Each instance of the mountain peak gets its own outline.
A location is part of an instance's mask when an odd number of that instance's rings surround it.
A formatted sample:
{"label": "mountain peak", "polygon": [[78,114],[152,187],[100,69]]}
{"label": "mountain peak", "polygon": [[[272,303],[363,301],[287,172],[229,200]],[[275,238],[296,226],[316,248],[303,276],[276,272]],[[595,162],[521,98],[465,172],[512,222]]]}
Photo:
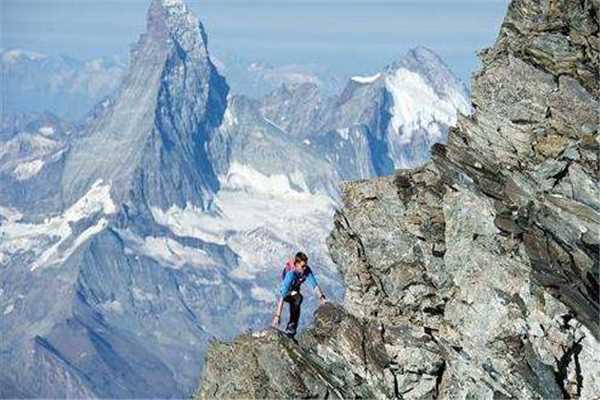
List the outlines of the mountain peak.
{"label": "mountain peak", "polygon": [[[153,0],[148,11],[148,28],[133,49],[129,69],[110,109],[99,119],[91,122],[84,140],[76,144],[68,156],[66,171],[63,181],[68,202],[75,200],[97,179],[112,183],[116,198],[122,200],[138,195],[150,204],[165,207],[175,204],[182,206],[188,203],[203,205],[218,185],[207,157],[204,147],[212,129],[220,124],[226,102],[228,87],[224,80],[217,72],[209,57],[205,32],[198,18],[192,14],[182,0]],[[90,152],[99,152],[103,157],[90,156]]]}
{"label": "mountain peak", "polygon": [[411,57],[418,60],[435,61],[440,63],[444,63],[443,62],[442,58],[435,52],[431,49],[427,47],[419,45],[420,46],[410,49],[407,53],[405,57]]}
{"label": "mountain peak", "polygon": [[157,12],[159,16],[161,12],[164,16],[174,15],[184,15],[190,13],[188,9],[187,4],[182,0],[152,0],[149,10],[151,14],[152,13]]}
{"label": "mountain peak", "polygon": [[177,39],[181,40],[184,36],[189,39],[201,37],[205,48],[207,38],[203,27],[199,20],[189,9],[183,0],[152,0],[147,15],[147,34],[154,39]]}
{"label": "mountain peak", "polygon": [[385,68],[386,72],[393,73],[399,69],[407,69],[416,72],[420,72],[430,70],[449,71],[449,68],[438,54],[429,48],[422,46],[418,46],[409,50],[403,55]]}

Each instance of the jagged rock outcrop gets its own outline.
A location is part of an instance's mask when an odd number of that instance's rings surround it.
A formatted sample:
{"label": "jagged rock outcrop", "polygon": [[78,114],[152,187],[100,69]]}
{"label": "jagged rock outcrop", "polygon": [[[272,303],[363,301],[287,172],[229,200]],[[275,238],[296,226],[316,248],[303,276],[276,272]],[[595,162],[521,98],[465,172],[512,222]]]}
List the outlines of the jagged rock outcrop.
{"label": "jagged rock outcrop", "polygon": [[459,118],[458,126],[450,131],[448,146],[434,145],[432,163],[413,171],[400,171],[390,177],[344,185],[344,209],[337,213],[329,244],[331,255],[342,271],[346,285],[345,311],[330,305],[317,311],[314,325],[296,343],[269,333],[263,339],[244,335],[231,344],[214,343],[209,350],[200,398],[442,398],[571,398],[594,399],[600,391],[599,270],[600,199],[597,156],[599,148],[599,3],[595,1],[513,0],[495,46],[482,53],[483,67],[473,80],[474,115]]}
{"label": "jagged rock outcrop", "polygon": [[316,310],[313,326],[301,334],[297,341],[288,338],[277,330],[268,330],[240,336],[232,343],[214,343],[207,357],[204,385],[198,397],[202,399],[217,398],[347,398],[359,396],[367,398],[380,397],[391,397],[394,388],[386,386],[385,377],[381,374],[390,361],[384,345],[380,328],[372,323],[364,323],[338,306],[328,304]]}

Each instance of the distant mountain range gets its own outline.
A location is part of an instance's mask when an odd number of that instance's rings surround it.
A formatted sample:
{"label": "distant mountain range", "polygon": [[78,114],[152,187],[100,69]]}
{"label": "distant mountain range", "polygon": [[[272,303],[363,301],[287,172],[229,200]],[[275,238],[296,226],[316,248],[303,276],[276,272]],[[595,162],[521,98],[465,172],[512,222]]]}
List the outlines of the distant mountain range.
{"label": "distant mountain range", "polygon": [[[2,93],[1,97],[4,113],[35,113],[50,112],[64,119],[74,122],[84,117],[93,106],[117,90],[127,70],[127,62],[117,57],[106,57],[83,61],[70,56],[54,56],[21,49],[0,50],[0,72]],[[220,73],[225,74],[235,94],[244,95],[255,98],[262,97],[284,84],[291,85],[305,83],[315,83],[324,93],[333,94],[341,89],[344,80],[331,71],[327,71],[323,66],[307,65],[271,65],[264,62],[249,60],[233,56],[225,56],[221,59],[215,60],[215,64]]]}
{"label": "distant mountain range", "polygon": [[218,58],[212,57],[213,61],[220,72],[226,76],[234,94],[258,98],[266,95],[284,85],[295,85],[310,83],[319,87],[320,91],[328,95],[339,93],[345,83],[345,79],[337,72],[329,69],[324,65],[305,64],[307,65],[292,64],[276,65],[260,60],[249,60],[236,55],[226,54]]}
{"label": "distant mountain range", "polygon": [[99,101],[104,97],[114,92],[119,85],[127,67],[125,63],[116,57],[110,58],[102,58],[86,61],[82,61],[66,56],[52,56],[19,49],[0,50],[1,101],[4,112],[51,112],[66,119],[75,120],[83,116]]}
{"label": "distant mountain range", "polygon": [[[152,0],[146,30],[132,50],[131,59],[119,86],[105,89],[114,92],[85,112],[85,117],[73,124],[51,114],[4,113],[0,125],[0,335],[0,389],[1,397],[184,397],[196,388],[204,353],[211,337],[229,338],[244,330],[262,326],[270,319],[281,263],[297,249],[306,249],[323,287],[336,300],[345,293],[325,243],[339,199],[339,182],[388,174],[399,168],[417,165],[428,159],[431,144],[446,141],[448,127],[455,123],[458,112],[470,113],[467,91],[434,53],[419,47],[375,76],[351,78],[339,95],[331,95],[311,79],[288,82],[261,98],[234,94],[209,55],[205,30],[181,0]],[[47,57],[14,53],[9,59],[36,64]]]}

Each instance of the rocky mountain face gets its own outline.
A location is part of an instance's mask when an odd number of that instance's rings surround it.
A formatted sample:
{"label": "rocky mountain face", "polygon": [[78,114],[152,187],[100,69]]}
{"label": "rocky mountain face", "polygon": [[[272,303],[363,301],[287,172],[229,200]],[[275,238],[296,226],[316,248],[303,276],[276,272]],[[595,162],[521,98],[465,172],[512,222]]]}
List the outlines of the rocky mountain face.
{"label": "rocky mountain face", "polygon": [[204,209],[218,188],[216,176],[207,160],[206,148],[211,130],[220,125],[225,108],[228,89],[224,79],[217,72],[208,55],[205,33],[196,18],[188,18],[189,13],[182,1],[167,2],[167,6],[155,0],[149,9],[147,30],[133,50],[130,69],[116,98],[104,115],[93,122],[84,138],[76,143],[67,157],[62,191],[64,200],[68,205],[81,196],[90,185],[99,180],[112,183],[114,196],[121,202],[130,201],[132,207],[137,207],[141,201],[150,206],[167,207],[174,204],[183,207],[187,202]]}
{"label": "rocky mountain face", "polygon": [[328,242],[331,255],[343,274],[346,287],[345,308],[328,304],[316,311],[313,324],[295,342],[272,330],[239,336],[231,343],[215,341],[210,345],[198,398],[394,398],[417,399],[444,398],[568,398],[595,399],[600,391],[599,277],[600,197],[598,176],[600,68],[599,3],[595,1],[512,0],[495,46],[482,53],[483,68],[474,76],[472,91],[473,115],[459,117],[457,127],[450,130],[448,145],[435,144],[432,162],[417,169],[399,171],[389,177],[350,183],[343,186],[344,208],[336,214],[335,225]]}
{"label": "rocky mountain face", "polygon": [[399,60],[385,68],[383,72],[368,77],[354,76],[339,96],[324,97],[316,85],[308,83],[292,86],[283,86],[261,101],[261,113],[291,135],[302,138],[307,141],[310,151],[320,155],[333,164],[344,180],[361,179],[390,174],[397,168],[405,168],[418,166],[429,160],[431,146],[436,143],[446,143],[448,127],[454,125],[458,114],[469,114],[471,109],[466,88],[451,72],[441,59],[430,50],[420,47],[411,51]]}
{"label": "rocky mountain face", "polygon": [[88,111],[99,101],[112,94],[116,91],[127,68],[125,64],[116,58],[102,58],[84,61],[65,56],[51,56],[34,52],[17,49],[0,50],[0,70],[2,94],[2,108],[4,113],[21,112],[44,112],[49,111],[73,122],[85,116]]}
{"label": "rocky mountain face", "polygon": [[[227,171],[231,159],[236,158],[267,175],[284,172],[294,186],[325,194],[339,200],[338,181],[364,179],[393,173],[396,167],[422,164],[430,158],[430,149],[433,144],[446,141],[448,128],[455,122],[459,113],[470,113],[470,107],[465,87],[450,71],[439,57],[426,48],[417,48],[395,63],[387,67],[384,72],[371,77],[353,77],[339,95],[330,96],[316,83],[284,84],[259,100],[237,95],[230,96],[225,121],[211,144],[211,156],[222,171]],[[257,146],[269,148],[268,152],[260,151]],[[298,183],[298,176],[303,176],[304,183]]]}
{"label": "rocky mountain face", "polygon": [[39,210],[51,210],[54,206],[50,200],[59,184],[65,153],[67,149],[70,136],[76,129],[74,125],[65,121],[50,113],[5,113],[0,118],[0,207],[18,204],[35,204]]}

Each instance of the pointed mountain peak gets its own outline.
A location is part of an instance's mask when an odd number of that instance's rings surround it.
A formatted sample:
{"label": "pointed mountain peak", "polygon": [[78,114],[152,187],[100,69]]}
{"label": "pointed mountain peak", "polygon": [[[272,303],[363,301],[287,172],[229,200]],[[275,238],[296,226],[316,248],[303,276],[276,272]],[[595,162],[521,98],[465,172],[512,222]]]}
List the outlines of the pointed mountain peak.
{"label": "pointed mountain peak", "polygon": [[468,98],[468,90],[464,83],[456,76],[450,68],[438,54],[427,47],[419,46],[410,50],[399,59],[385,68],[385,75],[393,79],[399,75],[403,76],[413,74],[417,75],[422,79],[442,97],[452,96],[456,91],[466,101]]}
{"label": "pointed mountain peak", "polygon": [[74,145],[67,158],[63,181],[66,204],[74,203],[98,179],[111,183],[116,202],[168,208],[175,204],[182,207],[189,203],[203,208],[219,186],[206,152],[206,144],[214,128],[220,125],[226,105],[228,87],[223,77],[219,75],[209,57],[205,33],[199,20],[191,12],[182,0],[153,0],[148,11],[148,29],[133,48],[130,65],[122,85],[108,109],[89,123],[86,135]]}
{"label": "pointed mountain peak", "polygon": [[442,58],[436,53],[432,50],[426,47],[422,46],[418,46],[410,50],[409,50],[405,57],[408,58],[413,58],[417,60],[430,61],[438,62],[439,63],[443,63]]}
{"label": "pointed mountain peak", "polygon": [[150,4],[149,12],[148,17],[160,17],[164,19],[168,18],[170,16],[181,16],[191,14],[184,0],[152,0]]}
{"label": "pointed mountain peak", "polygon": [[409,50],[398,59],[386,67],[385,70],[388,73],[393,73],[400,69],[407,69],[416,72],[431,69],[438,69],[448,70],[447,66],[440,56],[432,50],[423,46],[419,46]]}
{"label": "pointed mountain peak", "polygon": [[157,39],[176,39],[185,36],[189,38],[201,38],[204,43],[201,44],[206,48],[206,35],[203,27],[201,23],[195,15],[191,12],[184,0],[152,0],[147,15],[147,34],[151,37]]}

